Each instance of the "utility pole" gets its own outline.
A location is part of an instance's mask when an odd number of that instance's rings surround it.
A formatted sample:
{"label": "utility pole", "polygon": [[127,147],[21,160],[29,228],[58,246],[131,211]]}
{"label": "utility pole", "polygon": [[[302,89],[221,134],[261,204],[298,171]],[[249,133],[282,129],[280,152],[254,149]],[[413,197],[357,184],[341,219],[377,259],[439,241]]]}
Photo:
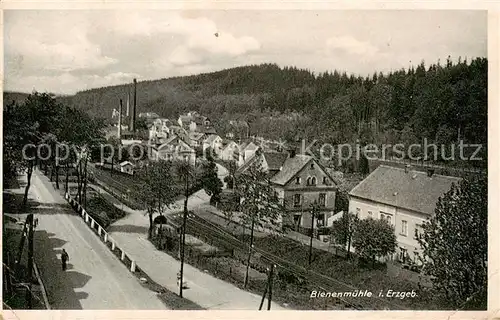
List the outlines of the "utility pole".
{"label": "utility pole", "polygon": [[244,288],[246,288],[248,284],[249,273],[249,269],[250,265],[251,257],[253,249],[253,241],[255,218],[253,218],[252,221],[251,227],[250,242],[249,251],[247,260],[246,271],[244,281]]}
{"label": "utility pole", "polygon": [[309,255],[309,266],[311,265],[312,261],[312,247],[314,232],[314,221],[318,208],[316,199],[313,204],[311,206],[311,234],[310,238]]}
{"label": "utility pole", "polygon": [[268,303],[267,310],[271,310],[272,295],[272,291],[273,277],[275,265],[273,263],[271,266],[269,277],[269,282],[268,286],[269,288],[269,292]]}
{"label": "utility pole", "polygon": [[33,237],[34,235],[33,214],[29,214],[27,218],[27,221],[29,225],[28,238],[28,263],[27,282],[28,286],[26,294],[26,296],[29,310],[33,308],[32,301],[32,285],[33,279],[32,281],[33,263],[33,248],[34,244]]}

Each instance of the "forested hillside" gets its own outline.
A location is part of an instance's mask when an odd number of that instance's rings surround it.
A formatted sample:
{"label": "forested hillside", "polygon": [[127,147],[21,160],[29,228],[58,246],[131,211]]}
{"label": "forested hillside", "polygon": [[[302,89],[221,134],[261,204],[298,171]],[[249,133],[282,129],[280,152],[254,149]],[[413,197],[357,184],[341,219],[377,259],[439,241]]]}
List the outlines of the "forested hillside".
{"label": "forested hillside", "polygon": [[[375,73],[369,77],[360,77],[334,71],[315,75],[311,71],[290,67],[281,68],[274,64],[255,65],[235,68],[206,74],[142,82],[138,83],[138,112],[153,111],[165,117],[176,117],[182,112],[196,110],[210,117],[223,132],[225,119],[240,119],[249,121],[252,133],[271,138],[295,139],[299,137],[311,139],[316,138],[326,142],[337,143],[353,142],[358,138],[366,142],[384,143],[395,142],[411,143],[426,138],[430,141],[449,143],[462,139],[467,143],[486,143],[487,133],[487,58],[478,58],[471,61],[460,60],[453,64],[450,59],[444,63],[426,64],[385,74]],[[128,86],[123,85],[82,91],[71,97],[61,97],[61,101],[86,110],[92,114],[110,118],[112,109],[118,107],[120,98],[126,100]]]}

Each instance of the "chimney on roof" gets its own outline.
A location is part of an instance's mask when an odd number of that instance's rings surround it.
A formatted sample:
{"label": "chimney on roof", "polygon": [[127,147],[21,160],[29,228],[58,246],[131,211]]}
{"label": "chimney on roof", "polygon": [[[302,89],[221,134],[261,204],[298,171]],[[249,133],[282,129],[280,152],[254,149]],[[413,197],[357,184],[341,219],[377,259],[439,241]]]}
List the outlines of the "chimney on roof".
{"label": "chimney on roof", "polygon": [[427,172],[428,177],[432,177],[434,174],[435,170],[433,169],[428,169]]}

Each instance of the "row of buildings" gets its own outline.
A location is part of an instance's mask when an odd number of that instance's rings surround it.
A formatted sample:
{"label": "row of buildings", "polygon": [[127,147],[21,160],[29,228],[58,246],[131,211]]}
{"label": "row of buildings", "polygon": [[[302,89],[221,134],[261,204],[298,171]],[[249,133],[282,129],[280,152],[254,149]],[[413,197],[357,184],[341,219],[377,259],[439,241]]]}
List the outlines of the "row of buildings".
{"label": "row of buildings", "polygon": [[[343,214],[335,209],[337,186],[334,172],[324,167],[311,155],[297,154],[294,149],[286,151],[267,147],[255,141],[233,141],[227,135],[223,138],[216,133],[210,120],[194,111],[180,116],[176,122],[158,117],[150,122],[149,139],[153,146],[153,155],[158,159],[183,160],[195,164],[197,156],[209,149],[216,158],[237,163],[237,174],[243,174],[256,160],[261,163],[279,197],[284,203],[289,213],[282,223],[304,233],[329,226]],[[383,219],[394,226],[398,245],[396,256],[391,258],[405,262],[412,261],[420,250],[416,237],[425,221],[434,214],[436,204],[439,198],[450,189],[452,184],[457,184],[461,178],[435,174],[431,169],[427,172],[418,171],[411,168],[402,168],[380,165],[349,192],[349,212],[355,214],[360,218]],[[313,220],[311,216],[311,205],[315,201],[319,206],[319,213]]]}

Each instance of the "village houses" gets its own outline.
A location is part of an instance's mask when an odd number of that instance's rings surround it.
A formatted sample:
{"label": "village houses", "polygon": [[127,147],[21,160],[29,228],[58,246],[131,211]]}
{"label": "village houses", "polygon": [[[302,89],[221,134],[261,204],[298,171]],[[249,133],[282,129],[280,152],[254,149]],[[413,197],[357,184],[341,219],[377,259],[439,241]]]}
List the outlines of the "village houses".
{"label": "village houses", "polygon": [[220,156],[221,159],[227,161],[238,161],[239,159],[239,145],[235,142],[231,140],[226,140],[228,141],[223,141],[223,147]]}
{"label": "village houses", "polygon": [[212,134],[207,137],[203,142],[203,152],[204,152],[209,148],[212,150],[215,155],[215,156],[219,157],[222,151],[222,139],[220,136]]}
{"label": "village houses", "polygon": [[166,141],[160,145],[155,145],[151,147],[151,152],[153,159],[160,160],[160,159],[174,161],[185,161],[192,165],[195,165],[196,159],[196,155],[195,150],[191,147],[183,140],[179,136],[173,135]]}
{"label": "village houses", "polygon": [[421,249],[416,239],[416,234],[420,232],[422,224],[434,214],[437,201],[445,193],[450,190],[452,184],[457,184],[461,178],[434,174],[432,168],[427,172],[414,171],[409,168],[398,168],[381,165],[365,179],[350,191],[349,212],[355,214],[361,219],[371,218],[376,219],[382,219],[394,226],[398,244],[396,257],[392,257],[404,263],[415,261],[415,257]]}
{"label": "village houses", "polygon": [[252,157],[256,152],[259,148],[254,142],[250,142],[246,143],[242,143],[240,146],[239,153],[238,166],[241,166],[250,159],[252,158]]}

